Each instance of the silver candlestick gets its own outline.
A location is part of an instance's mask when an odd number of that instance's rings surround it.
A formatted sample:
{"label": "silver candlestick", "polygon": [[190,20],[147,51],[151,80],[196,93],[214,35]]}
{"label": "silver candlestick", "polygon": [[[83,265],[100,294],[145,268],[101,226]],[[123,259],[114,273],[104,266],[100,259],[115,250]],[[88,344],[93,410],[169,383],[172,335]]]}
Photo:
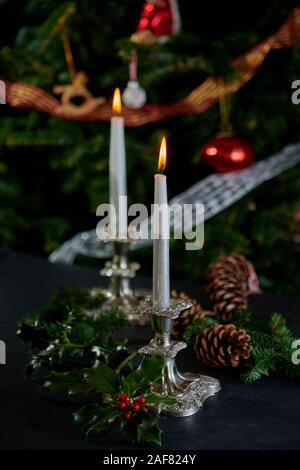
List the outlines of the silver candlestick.
{"label": "silver candlestick", "polygon": [[129,239],[113,240],[114,248],[114,255],[112,260],[106,262],[104,268],[99,272],[103,276],[108,277],[110,281],[108,289],[94,288],[90,291],[92,295],[103,294],[106,298],[105,302],[101,306],[101,310],[93,312],[93,317],[101,315],[101,311],[110,309],[117,306],[131,324],[144,325],[149,322],[149,316],[137,314],[133,310],[145,297],[150,292],[145,289],[133,289],[131,283],[136,274],[136,272],[140,267],[139,263],[128,263],[128,247],[131,240]]}
{"label": "silver candlestick", "polygon": [[193,306],[189,301],[170,299],[170,306],[167,310],[161,311],[155,308],[151,297],[147,297],[135,310],[135,314],[148,315],[150,316],[152,328],[154,332],[154,338],[150,340],[149,344],[143,347],[139,350],[139,354],[144,355],[152,355],[159,356],[163,359],[164,363],[160,380],[152,384],[151,388],[152,392],[162,396],[176,399],[176,403],[159,405],[156,408],[157,411],[167,415],[180,417],[192,415],[197,412],[207,398],[211,397],[221,389],[220,384],[218,380],[210,377],[188,372],[184,373],[179,372],[176,365],[175,358],[178,352],[187,346],[185,342],[179,341],[171,340],[171,334],[174,320],[179,316],[181,312]]}

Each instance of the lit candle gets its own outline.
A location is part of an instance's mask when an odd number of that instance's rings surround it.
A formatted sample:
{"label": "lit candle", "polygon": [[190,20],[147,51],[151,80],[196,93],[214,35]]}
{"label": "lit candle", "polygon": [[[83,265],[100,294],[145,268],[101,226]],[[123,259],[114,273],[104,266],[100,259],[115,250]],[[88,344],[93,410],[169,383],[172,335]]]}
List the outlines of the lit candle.
{"label": "lit candle", "polygon": [[126,155],[125,148],[124,125],[124,119],[121,114],[122,106],[120,92],[119,88],[116,88],[114,95],[112,108],[115,114],[111,119],[110,149],[109,158],[110,191],[110,203],[114,206],[116,213],[116,234],[117,238],[127,238],[127,207],[126,200],[123,198],[127,196],[126,169]]}
{"label": "lit candle", "polygon": [[154,193],[154,203],[157,214],[154,218],[153,261],[153,305],[159,310],[165,310],[169,308],[170,304],[170,291],[169,268],[169,218],[168,209],[167,186],[166,176],[161,173],[164,171],[166,164],[166,140],[164,136],[161,143],[159,158],[158,169],[159,173],[154,175],[155,186]]}

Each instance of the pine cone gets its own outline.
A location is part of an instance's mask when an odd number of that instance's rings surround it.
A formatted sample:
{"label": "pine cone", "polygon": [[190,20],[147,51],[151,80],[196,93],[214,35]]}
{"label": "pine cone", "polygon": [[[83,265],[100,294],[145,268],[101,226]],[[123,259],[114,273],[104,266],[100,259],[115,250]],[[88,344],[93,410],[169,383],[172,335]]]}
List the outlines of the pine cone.
{"label": "pine cone", "polygon": [[198,320],[208,315],[215,315],[213,311],[206,310],[200,305],[196,299],[190,299],[183,291],[178,295],[176,291],[172,291],[171,296],[176,299],[186,300],[190,300],[193,305],[188,309],[183,311],[180,315],[174,322],[173,330],[172,335],[178,338],[181,338],[186,328],[190,323]]}
{"label": "pine cone", "polygon": [[256,292],[260,292],[258,280],[253,266],[242,254],[233,254],[229,256],[221,256],[217,261],[209,267],[206,283],[206,289],[209,297],[214,306],[214,310],[216,314],[224,319],[230,318],[233,312],[239,309],[244,309],[247,304],[247,298],[249,294]]}
{"label": "pine cone", "polygon": [[240,361],[249,359],[251,352],[250,342],[251,340],[250,336],[243,330],[237,330],[235,325],[231,324],[221,325],[223,324],[216,324],[206,329],[201,334],[197,335],[194,346],[197,357],[201,363],[211,367],[228,367],[226,366],[237,367],[240,363]]}

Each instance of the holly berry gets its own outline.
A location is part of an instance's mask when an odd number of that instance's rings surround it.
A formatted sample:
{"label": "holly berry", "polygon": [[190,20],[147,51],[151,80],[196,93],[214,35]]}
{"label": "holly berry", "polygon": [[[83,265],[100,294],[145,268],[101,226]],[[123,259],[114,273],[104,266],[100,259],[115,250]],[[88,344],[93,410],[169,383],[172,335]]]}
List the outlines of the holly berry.
{"label": "holly berry", "polygon": [[129,398],[127,394],[123,393],[122,392],[119,396],[119,400],[120,402],[127,401]]}
{"label": "holly berry", "polygon": [[123,410],[127,408],[127,404],[124,402],[120,402],[118,406],[120,410]]}
{"label": "holly berry", "polygon": [[130,399],[128,395],[123,393],[122,392],[119,396],[119,402],[127,404],[125,405],[128,406],[130,402]]}
{"label": "holly berry", "polygon": [[140,405],[136,403],[137,404],[134,404],[132,408],[134,412],[139,412],[140,410]]}
{"label": "holly berry", "polygon": [[131,414],[130,412],[125,412],[123,416],[126,421],[130,420],[132,415]]}
{"label": "holly berry", "polygon": [[145,398],[146,397],[142,396],[140,397],[139,397],[137,401],[139,402],[137,403],[144,404],[145,402]]}

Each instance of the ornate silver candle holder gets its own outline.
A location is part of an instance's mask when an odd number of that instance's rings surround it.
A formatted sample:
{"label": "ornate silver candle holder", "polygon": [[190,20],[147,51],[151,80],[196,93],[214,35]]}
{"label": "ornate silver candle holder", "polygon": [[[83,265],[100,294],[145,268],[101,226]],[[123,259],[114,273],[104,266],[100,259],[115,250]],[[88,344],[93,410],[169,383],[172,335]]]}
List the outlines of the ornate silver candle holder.
{"label": "ornate silver candle holder", "polygon": [[164,311],[157,310],[153,304],[151,297],[147,297],[143,303],[135,309],[135,314],[148,315],[150,316],[152,328],[154,332],[154,338],[150,340],[149,344],[143,347],[139,350],[139,354],[144,355],[152,355],[159,356],[164,360],[164,364],[160,380],[154,383],[151,388],[152,392],[162,396],[176,399],[176,403],[159,405],[156,409],[158,413],[179,417],[188,416],[196,413],[203,404],[206,399],[212,396],[221,389],[219,381],[210,377],[188,372],[180,373],[177,368],[175,360],[177,353],[188,345],[184,342],[171,340],[171,334],[174,320],[179,316],[181,312],[193,306],[189,301],[170,299],[170,308]]}
{"label": "ornate silver candle holder", "polygon": [[92,315],[95,317],[101,315],[101,311],[110,309],[117,306],[130,323],[143,326],[149,322],[149,316],[134,313],[134,308],[138,306],[141,301],[149,294],[149,290],[137,289],[133,290],[131,282],[140,266],[138,263],[128,263],[128,247],[131,242],[130,239],[113,240],[114,248],[114,255],[112,260],[106,262],[104,267],[100,272],[101,275],[110,278],[109,288],[105,289],[96,287],[91,290],[92,295],[102,294],[107,298],[99,311],[93,311]]}

